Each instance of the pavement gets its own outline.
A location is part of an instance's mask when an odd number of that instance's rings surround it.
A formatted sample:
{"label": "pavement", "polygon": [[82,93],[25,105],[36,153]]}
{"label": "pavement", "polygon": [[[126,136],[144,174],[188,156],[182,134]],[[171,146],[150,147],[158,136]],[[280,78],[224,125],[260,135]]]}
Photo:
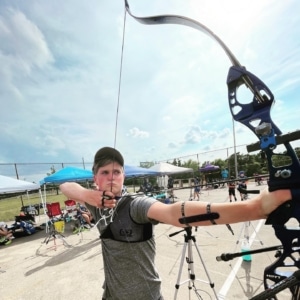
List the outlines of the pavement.
{"label": "pavement", "polygon": [[[231,225],[234,235],[223,225],[192,228],[192,238],[186,243],[184,231],[172,236],[169,235],[182,230],[169,225],[160,224],[155,227],[155,235],[157,250],[156,264],[162,280],[162,289],[165,300],[174,299],[184,300],[189,299],[229,299],[249,299],[263,291],[263,276],[264,268],[274,262],[275,251],[251,255],[251,261],[248,262],[239,257],[227,262],[215,260],[223,253],[239,253],[246,228],[249,230],[251,250],[280,245],[280,241],[275,236],[272,227],[264,224],[263,220],[247,223],[240,223]],[[0,299],[11,300],[78,299],[101,299],[104,276],[99,235],[96,228],[73,235],[71,223],[66,223],[64,239],[50,237],[49,243],[44,243],[48,235],[44,229],[31,236],[15,239],[10,246],[0,246],[0,284],[1,294]],[[227,188],[221,188],[210,190],[202,190],[199,201],[222,202],[229,201]],[[176,201],[189,201],[191,189],[175,190]],[[48,217],[43,215],[36,217],[36,224],[44,224]],[[278,299],[286,299],[291,297],[288,292],[284,292]],[[191,281],[188,271],[191,267],[196,279]],[[256,187],[254,183],[250,183],[249,189],[261,189],[267,186]],[[194,263],[188,265],[186,257],[189,257]],[[195,287],[189,290],[189,284]]]}

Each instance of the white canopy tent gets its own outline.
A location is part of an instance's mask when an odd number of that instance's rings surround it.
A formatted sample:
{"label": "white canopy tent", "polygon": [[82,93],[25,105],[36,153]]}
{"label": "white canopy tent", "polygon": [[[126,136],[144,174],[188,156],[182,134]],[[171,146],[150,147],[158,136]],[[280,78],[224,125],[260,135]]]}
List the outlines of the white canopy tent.
{"label": "white canopy tent", "polygon": [[167,175],[176,174],[180,173],[193,172],[193,169],[191,168],[187,168],[175,166],[171,164],[163,162],[156,164],[148,169],[161,173],[159,174],[162,175]]}
{"label": "white canopy tent", "polygon": [[[42,204],[43,204],[42,193],[41,195],[40,185],[35,183],[27,182],[29,181],[19,180],[14,178],[1,175],[0,176],[0,193],[1,195],[8,194],[16,194],[21,193],[19,194],[26,193],[27,195],[28,200],[29,198],[28,192],[31,191],[39,191],[39,192],[41,199]],[[22,199],[21,197],[22,206],[24,206],[24,204]]]}
{"label": "white canopy tent", "polygon": [[193,169],[191,168],[187,168],[175,166],[171,164],[163,162],[159,162],[161,163],[156,164],[148,169],[155,171],[159,173],[161,177],[158,177],[157,180],[157,184],[162,187],[167,187],[168,179],[169,176],[173,174],[185,173],[189,172],[193,172]]}
{"label": "white canopy tent", "polygon": [[1,175],[0,176],[0,194],[18,193],[36,190],[40,190],[40,185],[38,184],[25,181],[16,179],[9,177]]}

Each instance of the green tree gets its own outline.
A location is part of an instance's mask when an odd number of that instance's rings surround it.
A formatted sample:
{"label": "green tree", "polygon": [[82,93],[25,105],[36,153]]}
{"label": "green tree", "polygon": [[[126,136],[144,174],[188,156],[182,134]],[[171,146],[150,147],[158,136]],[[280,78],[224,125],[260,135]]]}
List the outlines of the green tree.
{"label": "green tree", "polygon": [[56,170],[53,164],[50,169],[50,173],[45,174],[48,176],[49,176],[55,173],[56,173]]}
{"label": "green tree", "polygon": [[156,164],[152,161],[153,162],[140,162],[140,167],[145,168],[149,168],[153,166],[154,165]]}

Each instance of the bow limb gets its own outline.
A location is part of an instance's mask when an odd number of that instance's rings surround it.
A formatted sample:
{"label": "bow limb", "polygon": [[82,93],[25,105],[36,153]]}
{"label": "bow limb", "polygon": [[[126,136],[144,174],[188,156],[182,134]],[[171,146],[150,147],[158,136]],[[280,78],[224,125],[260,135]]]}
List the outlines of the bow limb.
{"label": "bow limb", "polygon": [[[189,27],[196,29],[207,35],[217,42],[221,47],[224,51],[227,56],[230,60],[233,67],[235,67],[239,70],[245,70],[238,60],[232,52],[222,40],[212,31],[204,25],[197,21],[183,16],[177,15],[163,15],[143,17],[138,17],[132,14],[127,0],[123,0],[125,1],[125,8],[128,14],[137,21],[142,24],[148,25],[171,24],[183,25]],[[259,102],[264,103],[265,101],[264,95],[260,93],[260,90],[255,87],[251,79],[246,72],[241,78],[241,79],[245,85],[249,88]]]}
{"label": "bow limb", "polygon": [[199,30],[213,39],[221,46],[230,60],[233,66],[242,67],[238,60],[231,51],[221,39],[209,29],[204,25],[197,21],[183,16],[177,15],[163,15],[143,17],[138,17],[132,14],[129,7],[128,1],[124,0],[125,2],[125,8],[129,15],[137,21],[142,24],[148,25],[171,24],[183,25],[189,27]]}

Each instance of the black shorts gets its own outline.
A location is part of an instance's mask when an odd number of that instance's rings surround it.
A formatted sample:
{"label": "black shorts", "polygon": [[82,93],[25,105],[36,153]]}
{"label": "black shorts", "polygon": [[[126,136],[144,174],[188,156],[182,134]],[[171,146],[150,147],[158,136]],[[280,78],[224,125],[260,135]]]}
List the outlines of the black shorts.
{"label": "black shorts", "polygon": [[229,189],[229,195],[231,195],[235,196],[235,189]]}

